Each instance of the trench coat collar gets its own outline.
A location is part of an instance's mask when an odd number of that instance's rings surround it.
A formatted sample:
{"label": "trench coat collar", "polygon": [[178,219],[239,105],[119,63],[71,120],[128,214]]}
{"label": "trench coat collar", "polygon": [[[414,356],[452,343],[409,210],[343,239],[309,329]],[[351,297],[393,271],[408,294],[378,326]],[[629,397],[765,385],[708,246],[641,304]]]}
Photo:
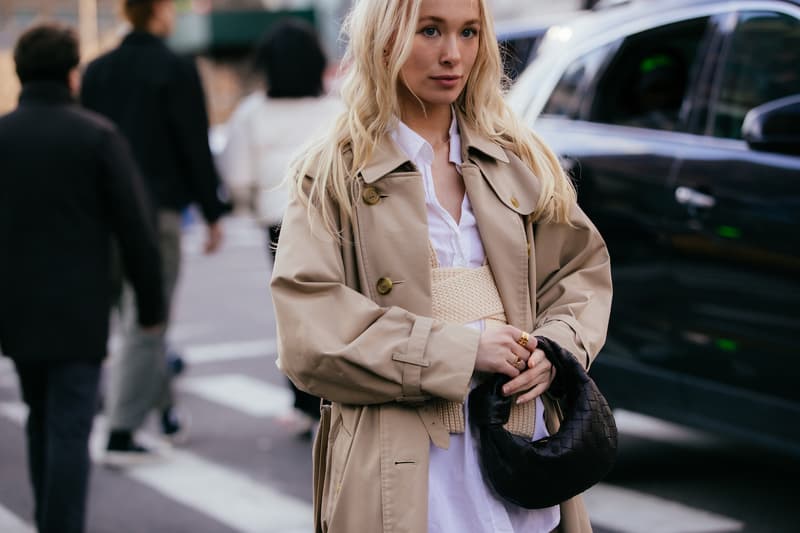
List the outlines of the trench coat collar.
{"label": "trench coat collar", "polygon": [[509,159],[504,149],[496,143],[487,138],[479,133],[474,129],[458,114],[459,126],[459,132],[461,136],[462,148],[462,160],[467,162],[470,149],[474,149],[491,158],[504,163],[509,163]]}
{"label": "trench coat collar", "polygon": [[[372,183],[389,173],[410,163],[409,158],[395,142],[387,131],[381,138],[374,149],[371,160],[360,173],[367,184]],[[461,140],[462,152],[462,161],[468,161],[470,150],[473,149],[495,160],[508,164],[509,160],[503,148],[489,139],[481,135],[469,126],[460,114],[456,113]]]}

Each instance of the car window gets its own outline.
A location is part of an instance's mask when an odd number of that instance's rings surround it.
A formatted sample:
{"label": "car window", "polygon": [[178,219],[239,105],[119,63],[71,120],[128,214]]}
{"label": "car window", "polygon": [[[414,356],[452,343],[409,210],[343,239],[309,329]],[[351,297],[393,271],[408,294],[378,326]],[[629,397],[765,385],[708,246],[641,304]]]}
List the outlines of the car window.
{"label": "car window", "polygon": [[672,131],[682,131],[686,128],[680,112],[694,73],[698,71],[709,34],[709,17],[700,17],[663,26],[635,34],[626,38],[598,82],[589,120],[602,123]]}
{"label": "car window", "polygon": [[589,94],[594,81],[615,44],[608,44],[583,55],[568,65],[550,96],[542,111],[543,115],[559,116],[572,119],[576,119],[581,117],[582,106],[589,101]]}
{"label": "car window", "polygon": [[510,80],[514,81],[535,56],[535,51],[541,39],[545,33],[545,27],[540,31],[529,35],[504,39],[500,39],[499,44],[505,72]]}
{"label": "car window", "polygon": [[782,97],[800,93],[800,21],[786,14],[760,11],[748,11],[740,14],[738,23],[731,37],[730,44],[721,67],[722,71],[718,84],[718,97],[712,104],[707,132],[716,137],[740,139],[741,127],[746,113],[754,107]]}

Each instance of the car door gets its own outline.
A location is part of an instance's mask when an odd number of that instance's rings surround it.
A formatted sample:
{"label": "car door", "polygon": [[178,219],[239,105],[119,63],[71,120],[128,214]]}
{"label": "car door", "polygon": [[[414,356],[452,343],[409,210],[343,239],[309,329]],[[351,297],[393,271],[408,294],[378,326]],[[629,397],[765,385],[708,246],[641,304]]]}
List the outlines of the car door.
{"label": "car door", "polygon": [[[611,257],[614,288],[614,301],[604,356],[597,361],[600,367],[615,365],[617,377],[628,372],[665,372],[680,367],[674,356],[675,319],[682,311],[675,301],[671,265],[673,253],[664,225],[674,207],[673,190],[678,158],[685,145],[693,141],[687,132],[688,116],[681,113],[694,77],[698,76],[710,35],[710,17],[697,17],[652,27],[578,57],[565,71],[534,127],[564,159],[576,180],[579,202],[605,238]],[[640,406],[651,398],[658,398],[657,405],[681,405],[681,389],[669,385],[649,397],[634,387],[621,387],[613,393],[618,404],[633,402]]]}
{"label": "car door", "polygon": [[[675,209],[670,213],[670,240],[676,256],[672,264],[675,295],[681,303],[675,330],[682,365],[689,374],[718,385],[721,391],[752,393],[773,407],[773,419],[781,420],[778,405],[785,401],[800,403],[800,391],[795,382],[800,370],[797,336],[800,329],[800,157],[753,150],[741,137],[742,122],[747,111],[765,102],[800,92],[800,10],[788,8],[783,12],[763,10],[740,11],[725,21],[726,39],[713,72],[701,82],[691,120],[696,140],[682,149],[674,189]],[[722,402],[715,407],[721,417],[730,417],[731,405]],[[735,416],[759,416],[755,413],[744,410]],[[709,401],[698,394],[688,402]]]}

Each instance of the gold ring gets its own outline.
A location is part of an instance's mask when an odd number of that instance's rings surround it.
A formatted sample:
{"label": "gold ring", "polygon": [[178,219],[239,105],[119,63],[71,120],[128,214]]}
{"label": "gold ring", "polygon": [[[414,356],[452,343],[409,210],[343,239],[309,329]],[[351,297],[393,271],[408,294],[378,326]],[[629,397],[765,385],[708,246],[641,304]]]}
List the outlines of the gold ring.
{"label": "gold ring", "polygon": [[512,364],[515,368],[519,368],[520,363],[523,363],[522,359],[516,355],[515,360]]}
{"label": "gold ring", "polygon": [[519,339],[516,342],[520,345],[526,348],[529,341],[529,336],[527,332],[522,332]]}

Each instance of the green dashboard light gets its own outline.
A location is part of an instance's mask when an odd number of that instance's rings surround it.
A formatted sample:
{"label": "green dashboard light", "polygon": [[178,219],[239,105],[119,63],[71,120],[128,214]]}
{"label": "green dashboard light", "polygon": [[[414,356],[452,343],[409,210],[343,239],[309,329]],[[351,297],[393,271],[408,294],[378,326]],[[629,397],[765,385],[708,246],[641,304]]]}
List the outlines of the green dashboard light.
{"label": "green dashboard light", "polygon": [[717,339],[715,343],[718,348],[724,351],[732,352],[737,351],[738,347],[737,343],[735,341],[728,339]]}
{"label": "green dashboard light", "polygon": [[717,234],[722,237],[732,239],[737,239],[741,237],[741,229],[734,227],[725,225],[717,226]]}

